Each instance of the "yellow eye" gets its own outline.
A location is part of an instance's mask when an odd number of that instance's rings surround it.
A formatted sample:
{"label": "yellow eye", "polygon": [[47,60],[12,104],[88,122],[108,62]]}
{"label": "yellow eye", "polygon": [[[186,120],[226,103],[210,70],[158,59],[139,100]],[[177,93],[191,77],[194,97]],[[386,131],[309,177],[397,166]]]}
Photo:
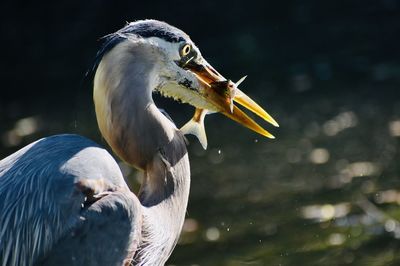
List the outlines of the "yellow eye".
{"label": "yellow eye", "polygon": [[191,50],[191,46],[190,44],[186,44],[182,47],[181,52],[182,56],[185,56],[189,54]]}

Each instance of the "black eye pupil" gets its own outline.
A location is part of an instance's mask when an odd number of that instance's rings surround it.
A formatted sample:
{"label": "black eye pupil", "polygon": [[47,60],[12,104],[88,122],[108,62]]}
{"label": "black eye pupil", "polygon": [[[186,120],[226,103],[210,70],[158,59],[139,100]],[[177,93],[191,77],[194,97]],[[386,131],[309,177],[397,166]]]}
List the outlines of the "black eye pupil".
{"label": "black eye pupil", "polygon": [[183,48],[183,54],[186,55],[190,52],[190,47],[191,46],[187,45]]}

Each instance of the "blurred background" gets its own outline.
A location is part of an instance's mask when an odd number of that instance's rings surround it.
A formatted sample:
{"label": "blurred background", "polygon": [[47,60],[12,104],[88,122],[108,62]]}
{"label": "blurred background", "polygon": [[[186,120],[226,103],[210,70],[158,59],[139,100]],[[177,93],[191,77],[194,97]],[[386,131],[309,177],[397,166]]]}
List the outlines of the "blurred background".
{"label": "blurred background", "polygon": [[[261,137],[218,114],[208,116],[205,121],[210,149],[203,151],[197,140],[189,136],[192,173],[192,189],[183,234],[167,265],[362,265],[375,266],[400,264],[400,0],[373,0],[321,1],[312,0],[272,1],[107,1],[95,0],[82,1],[60,0],[27,2],[5,1],[0,2],[0,82],[1,86],[0,109],[0,157],[4,157],[38,138],[61,133],[76,133],[88,137],[105,146],[97,128],[92,101],[92,76],[85,76],[101,43],[100,37],[119,29],[128,21],[149,18],[163,20],[186,31],[198,45],[206,59],[223,75],[235,81],[244,75],[249,75],[241,88],[264,107],[280,124],[281,128],[269,128],[278,139],[270,140]],[[193,115],[194,109],[156,96],[156,102],[170,114],[179,127]],[[135,170],[119,163],[133,190],[137,191],[140,181]]]}

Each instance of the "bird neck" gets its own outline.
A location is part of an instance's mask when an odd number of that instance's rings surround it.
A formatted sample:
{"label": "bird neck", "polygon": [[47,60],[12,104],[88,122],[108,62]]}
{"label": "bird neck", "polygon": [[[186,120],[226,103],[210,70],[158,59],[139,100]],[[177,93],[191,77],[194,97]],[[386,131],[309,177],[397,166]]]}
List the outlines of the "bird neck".
{"label": "bird neck", "polygon": [[184,137],[174,124],[161,113],[155,105],[152,99],[152,90],[157,86],[157,63],[150,61],[152,50],[140,43],[122,42],[104,56],[97,69],[94,82],[94,98],[97,120],[101,133],[116,154],[126,162],[143,171],[144,175],[143,183],[138,195],[143,207],[143,216],[142,237],[135,259],[141,265],[163,265],[164,261],[160,262],[159,259],[167,260],[178,239],[183,223],[188,200],[190,183],[190,172],[189,161]]}
{"label": "bird neck", "polygon": [[173,152],[168,147],[159,153],[145,171],[144,176],[144,181],[139,194],[139,198],[143,206],[143,215],[142,236],[138,251],[134,259],[139,265],[164,265],[171,254],[178,240],[183,224],[187,206],[190,186],[190,170],[188,156],[186,152],[179,160],[177,155],[187,150],[183,142],[183,146],[178,147],[178,153]]}
{"label": "bird neck", "polygon": [[98,66],[94,80],[94,99],[96,115],[100,131],[107,142],[118,156],[126,162],[135,167],[144,170],[153,159],[159,149],[169,144],[175,136],[177,130],[174,124],[161,113],[155,105],[152,96],[152,91],[158,85],[157,64],[153,59],[152,48],[140,42],[124,41],[117,45],[105,55]]}

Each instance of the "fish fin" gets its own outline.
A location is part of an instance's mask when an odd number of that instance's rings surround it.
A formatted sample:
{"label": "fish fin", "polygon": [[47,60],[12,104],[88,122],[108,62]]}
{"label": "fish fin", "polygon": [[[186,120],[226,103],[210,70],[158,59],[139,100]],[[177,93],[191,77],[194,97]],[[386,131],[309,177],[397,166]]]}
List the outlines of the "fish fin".
{"label": "fish fin", "polygon": [[244,76],[235,83],[236,87],[238,87],[247,77],[247,75]]}
{"label": "fish fin", "polygon": [[182,126],[180,130],[186,135],[186,134],[190,134],[195,135],[198,139],[204,150],[206,150],[208,145],[207,138],[205,130],[204,123],[200,123],[196,122],[192,119],[191,120],[187,122],[184,126]]}

